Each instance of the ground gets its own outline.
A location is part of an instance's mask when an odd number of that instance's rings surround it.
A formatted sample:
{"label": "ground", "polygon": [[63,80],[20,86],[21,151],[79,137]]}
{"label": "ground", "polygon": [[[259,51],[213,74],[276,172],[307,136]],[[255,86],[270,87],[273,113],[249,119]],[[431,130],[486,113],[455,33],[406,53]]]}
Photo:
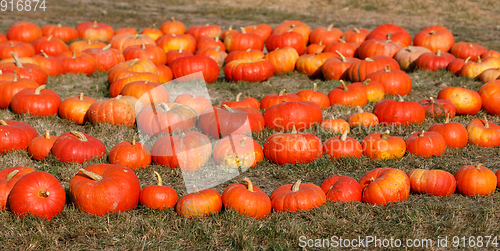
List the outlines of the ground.
{"label": "ground", "polygon": [[[447,250],[455,244],[452,237],[459,236],[461,248],[468,249],[473,243],[463,243],[461,237],[498,236],[500,217],[498,210],[500,196],[498,192],[491,196],[471,198],[456,194],[445,198],[412,194],[407,201],[387,206],[373,206],[361,203],[330,203],[310,211],[294,213],[272,213],[262,221],[241,216],[229,209],[207,218],[185,219],[172,210],[154,211],[141,206],[133,211],[98,217],[79,212],[69,201],[61,214],[48,222],[30,217],[20,220],[7,211],[0,211],[0,246],[5,250],[21,249],[62,250],[98,249],[113,250],[180,250],[212,250],[299,249],[303,239],[329,239],[333,236],[352,239],[371,235],[379,238],[410,239],[425,238],[434,240],[433,249]],[[159,25],[173,16],[188,26],[207,23],[235,27],[266,22],[273,26],[285,20],[302,20],[313,28],[330,24],[344,31],[355,27],[372,29],[382,23],[394,23],[407,29],[413,35],[429,25],[444,25],[452,31],[457,41],[467,41],[479,43],[490,49],[500,50],[500,45],[497,41],[500,31],[499,5],[494,1],[371,0],[263,1],[226,0],[212,1],[115,1],[46,1],[46,12],[3,12],[0,18],[0,32],[5,33],[9,26],[18,21],[29,21],[42,25],[53,23],[74,26],[81,22],[98,20],[116,27],[133,27],[140,30],[155,23]],[[379,167],[398,168],[406,172],[414,168],[442,169],[453,173],[464,165],[481,163],[495,171],[499,168],[500,158],[498,148],[483,148],[470,145],[462,149],[447,149],[445,154],[437,158],[425,159],[407,154],[401,160],[375,161],[365,157],[331,162],[326,156],[306,165],[290,165],[278,166],[265,160],[244,174],[269,195],[280,185],[292,183],[298,179],[318,185],[331,174],[344,174],[358,179],[369,170]],[[285,88],[290,92],[311,88],[313,81],[301,73],[277,75],[262,83],[228,83],[221,79],[208,87],[215,106],[241,92],[258,99]],[[15,115],[8,110],[0,110],[0,118],[7,120],[12,119],[29,123],[41,133],[47,129],[58,135],[70,130],[84,131],[101,139],[109,150],[117,143],[131,140],[135,129],[108,125],[89,125],[80,126],[57,117],[42,118]],[[57,92],[63,99],[81,92],[96,99],[109,98],[107,74],[97,73],[89,77],[70,74],[49,79],[48,88]],[[407,99],[416,101],[436,95],[445,86],[460,86],[478,90],[482,83],[453,75],[444,71],[434,72],[417,71],[410,73],[414,87]],[[33,161],[25,151],[14,151],[0,157],[0,167],[28,166],[55,174],[66,190],[70,180],[82,165],[62,164],[51,155],[46,161]],[[182,196],[186,192],[180,171],[153,165],[136,172],[143,187],[157,181],[152,171],[158,171],[163,176],[164,184],[172,186]],[[424,124],[395,129],[393,134],[406,138],[410,133],[427,129],[433,124],[441,121],[427,119]],[[334,107],[323,111],[345,119],[355,109]],[[326,93],[339,85],[338,81],[313,80],[318,83],[318,90]],[[360,140],[370,133],[386,129],[378,126],[369,130],[358,130],[350,136]],[[483,111],[474,116],[460,116],[452,119],[465,125],[473,118],[486,116]],[[317,134],[323,142],[333,135],[313,127],[307,131]],[[273,131],[265,130],[253,136],[262,144]],[[227,185],[241,181],[241,176],[214,188],[221,193]],[[436,240],[448,237],[448,248],[437,247]],[[500,117],[487,116],[491,122],[500,123]],[[106,158],[83,164],[106,163]],[[365,109],[370,111],[374,104],[369,104]],[[488,247],[499,247],[489,242]]]}

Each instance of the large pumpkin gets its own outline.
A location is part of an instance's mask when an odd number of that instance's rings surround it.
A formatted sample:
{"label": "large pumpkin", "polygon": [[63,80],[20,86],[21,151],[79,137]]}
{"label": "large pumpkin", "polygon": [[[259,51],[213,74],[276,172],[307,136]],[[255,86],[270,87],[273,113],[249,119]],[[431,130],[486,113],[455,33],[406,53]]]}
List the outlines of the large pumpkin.
{"label": "large pumpkin", "polygon": [[299,179],[296,183],[292,184],[283,185],[274,190],[270,198],[271,198],[272,208],[276,211],[280,212],[287,211],[295,212],[305,210],[307,210],[318,207],[326,203],[326,196],[322,189],[318,186],[314,184],[310,183],[302,183]]}
{"label": "large pumpkin", "polygon": [[412,43],[411,36],[407,30],[397,25],[391,24],[384,24],[379,26],[372,30],[370,34],[369,33],[365,40],[376,39],[387,40],[391,40],[395,43],[399,44],[403,47],[409,46]]}
{"label": "large pumpkin", "polygon": [[410,181],[411,191],[415,193],[423,193],[432,195],[437,196],[447,196],[451,195],[455,192],[457,183],[455,177],[450,173],[446,171],[442,170],[432,170],[416,169],[412,169],[408,174]]}
{"label": "large pumpkin", "polygon": [[0,120],[0,155],[2,155],[6,152],[14,150],[26,150],[31,140],[38,136],[37,131],[30,125],[22,122],[14,121],[9,120],[9,121]]}
{"label": "large pumpkin", "polygon": [[488,114],[495,115],[500,115],[500,101],[499,96],[500,92],[500,80],[496,81],[495,81],[487,83],[482,86],[481,87],[478,92],[481,98],[482,102],[482,107]]}
{"label": "large pumpkin", "polygon": [[179,58],[173,61],[170,66],[172,71],[175,78],[179,78],[195,73],[202,71],[206,83],[212,83],[216,81],[219,75],[219,68],[217,62],[210,58],[205,56],[197,55],[193,55]]}
{"label": "large pumpkin", "polygon": [[278,48],[291,47],[297,51],[298,55],[302,55],[305,53],[306,49],[307,40],[304,39],[304,35],[298,32],[294,31],[289,31],[282,33],[275,33],[269,36],[266,42],[266,48],[268,52],[273,51]]}
{"label": "large pumpkin", "polygon": [[264,40],[259,35],[251,33],[247,33],[245,28],[241,27],[241,32],[233,32],[227,35],[224,39],[224,44],[228,52],[237,51],[243,51],[248,49],[257,50],[263,50],[264,46]]}
{"label": "large pumpkin", "polygon": [[288,46],[283,48],[278,48],[264,55],[264,59],[268,60],[272,64],[275,73],[281,73],[292,72],[295,68],[296,63],[299,57],[299,55],[295,49]]}
{"label": "large pumpkin", "polygon": [[375,105],[372,112],[378,117],[381,124],[396,125],[402,125],[407,126],[412,124],[421,123],[425,122],[425,111],[423,107],[417,102],[413,101],[404,101],[400,95],[398,102],[392,99],[386,99],[380,102]]}
{"label": "large pumpkin", "polygon": [[430,71],[436,71],[442,69],[446,69],[449,65],[455,58],[452,54],[438,50],[437,52],[433,53],[434,52],[429,52],[421,54],[419,58],[415,61],[415,66],[416,68]]}
{"label": "large pumpkin", "polygon": [[234,60],[229,63],[224,67],[224,71],[225,77],[227,81],[238,81],[259,82],[264,81],[268,79],[274,75],[274,71],[273,66],[270,62],[264,59],[243,59],[239,60]]}
{"label": "large pumpkin", "polygon": [[78,31],[80,38],[92,40],[96,40],[104,42],[108,42],[114,34],[114,28],[111,26],[107,24],[95,21],[93,22],[83,22],[81,23],[76,26],[76,30]]}
{"label": "large pumpkin", "polygon": [[330,91],[328,95],[330,102],[331,106],[338,105],[349,106],[353,107],[360,106],[362,107],[366,105],[368,101],[366,91],[362,87],[355,85],[349,84],[351,85],[346,85],[344,81],[340,79],[341,85]]}
{"label": "large pumpkin", "polygon": [[443,26],[430,26],[417,33],[413,39],[413,46],[422,46],[428,49],[433,52],[440,50],[444,52],[448,52],[452,48],[455,43],[454,37],[450,30]]}
{"label": "large pumpkin", "polygon": [[359,181],[363,191],[362,197],[362,201],[374,205],[385,205],[392,202],[401,202],[408,199],[410,191],[410,179],[404,172],[398,169],[390,168],[376,168],[366,173]]}
{"label": "large pumpkin", "polygon": [[216,139],[231,135],[240,135],[263,130],[265,121],[263,117],[258,110],[251,108],[231,108],[227,107],[222,108],[216,107],[206,109],[201,115],[197,123],[197,127],[200,128],[202,132]]}
{"label": "large pumpkin", "polygon": [[423,132],[418,132],[411,135],[405,140],[407,150],[412,154],[421,156],[425,158],[435,157],[442,155],[445,151],[447,146],[445,141],[443,137],[440,133],[429,131],[430,132],[421,131]]}
{"label": "large pumpkin", "polygon": [[410,77],[404,72],[398,69],[391,69],[389,64],[384,69],[372,73],[366,76],[366,78],[371,80],[376,81],[382,85],[386,94],[397,95],[407,95],[411,92],[412,88],[412,83]]}
{"label": "large pumpkin", "polygon": [[468,141],[468,133],[466,128],[462,124],[454,122],[449,122],[449,117],[448,115],[444,123],[439,123],[432,125],[428,130],[431,131],[437,132],[442,135],[445,140],[447,147],[452,148],[461,148],[465,147]]}
{"label": "large pumpkin", "polygon": [[445,99],[451,101],[456,109],[456,115],[463,115],[467,114],[470,115],[474,115],[479,112],[482,106],[482,100],[480,95],[475,91],[460,87],[446,87],[441,90],[438,94],[437,99]]}
{"label": "large pumpkin", "polygon": [[[10,40],[20,41],[23,42],[30,43],[42,36],[42,29],[37,25],[33,23],[29,22],[17,22],[9,27],[6,33],[7,39]],[[22,2],[21,5],[22,7]]]}
{"label": "large pumpkin", "polygon": [[296,63],[296,69],[300,72],[309,76],[312,78],[318,78],[323,75],[322,66],[328,59],[336,56],[336,54],[331,52],[323,52],[325,53],[311,54],[305,54],[299,57]]}
{"label": "large pumpkin", "polygon": [[291,130],[294,126],[298,131],[302,131],[309,128],[315,124],[320,124],[322,120],[322,112],[320,107],[316,103],[308,101],[300,102],[289,101],[279,104],[275,105],[266,110],[263,115],[265,122],[266,127],[281,131],[284,130]]}
{"label": "large pumpkin", "polygon": [[428,117],[435,118],[446,118],[448,115],[449,119],[454,117],[456,113],[456,109],[454,105],[449,100],[443,99],[435,99],[432,97],[428,98],[430,99],[424,99],[419,101],[419,102],[424,108],[426,112],[426,116]]}
{"label": "large pumpkin", "polygon": [[300,163],[305,164],[310,162],[320,157],[323,153],[321,140],[313,134],[309,133],[299,133],[293,128],[291,133],[276,133],[269,136],[264,144],[264,154],[267,159],[272,162],[281,165],[289,163],[294,164]]}
{"label": "large pumpkin", "polygon": [[466,128],[467,129],[469,142],[472,144],[477,145],[484,147],[496,147],[500,146],[500,126],[490,122],[489,123],[485,117],[485,120],[479,119],[474,119],[470,121]]}
{"label": "large pumpkin", "polygon": [[236,108],[245,107],[252,108],[258,110],[260,109],[260,104],[258,100],[254,98],[249,96],[240,100],[240,96],[241,97],[243,93],[241,92],[237,94],[236,99],[235,101],[226,101],[221,104],[221,106],[227,105],[228,107],[232,108]]}
{"label": "large pumpkin", "polygon": [[104,143],[95,137],[81,132],[75,131],[72,131],[61,134],[54,143],[51,151],[54,156],[61,161],[68,163],[75,162],[81,164],[84,162],[93,158],[98,158],[102,157],[106,155],[106,149]]}
{"label": "large pumpkin", "polygon": [[457,171],[454,176],[455,176],[457,183],[457,188],[458,192],[464,195],[468,196],[489,195],[494,193],[497,185],[497,180],[495,174],[489,168],[482,166],[482,163],[477,165],[469,165],[463,166],[459,169]]}
{"label": "large pumpkin", "polygon": [[336,202],[347,202],[356,201],[360,202],[362,195],[362,190],[360,185],[354,178],[347,176],[334,174],[323,181],[320,187],[325,193],[328,200]]}
{"label": "large pumpkin", "polygon": [[272,206],[271,205],[271,201],[267,194],[257,187],[253,185],[249,178],[242,178],[247,184],[240,183],[236,183],[228,186],[224,191],[222,195],[222,201],[225,208],[232,209],[243,215],[259,219],[265,218],[266,216],[270,214]]}
{"label": "large pumpkin", "polygon": [[115,98],[113,98],[95,102],[90,106],[88,112],[88,116],[89,122],[94,124],[101,123],[108,123],[113,125],[134,126],[136,118],[136,114],[135,110],[136,104],[138,100],[134,97],[128,96],[122,96],[120,95]]}
{"label": "large pumpkin", "polygon": [[283,103],[285,101],[290,101],[301,102],[301,98],[297,95],[292,93],[285,93],[286,89],[284,89],[278,93],[274,94],[270,94],[263,97],[260,103],[260,109],[266,110],[275,105]]}
{"label": "large pumpkin", "polygon": [[0,170],[0,210],[6,208],[7,204],[7,199],[10,192],[12,188],[15,184],[18,181],[27,174],[35,171],[32,167],[26,167],[18,166],[16,167],[7,168]]}
{"label": "large pumpkin", "polygon": [[47,116],[57,115],[59,107],[61,103],[61,99],[57,93],[51,90],[45,89],[45,84],[36,88],[27,88],[20,91],[12,97],[12,100],[10,106],[13,112],[17,114],[23,114],[27,113],[34,116],[49,117]]}

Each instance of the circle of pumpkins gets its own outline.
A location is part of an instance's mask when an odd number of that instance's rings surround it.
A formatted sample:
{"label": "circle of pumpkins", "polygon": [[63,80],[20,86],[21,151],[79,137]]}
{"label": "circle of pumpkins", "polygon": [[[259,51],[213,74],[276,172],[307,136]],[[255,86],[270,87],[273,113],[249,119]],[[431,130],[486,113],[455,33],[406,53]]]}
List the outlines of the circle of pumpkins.
{"label": "circle of pumpkins", "polygon": [[[181,167],[188,171],[195,171],[202,167],[212,155],[217,164],[235,167],[254,167],[264,158],[279,165],[311,162],[324,154],[333,159],[366,156],[373,159],[401,158],[407,152],[429,158],[443,154],[447,148],[462,148],[468,143],[486,147],[500,147],[500,127],[484,119],[474,119],[466,126],[450,121],[455,115],[474,115],[482,109],[491,116],[500,114],[500,53],[474,43],[456,42],[451,32],[444,26],[429,26],[412,38],[403,27],[386,23],[371,31],[357,28],[343,32],[332,25],[313,29],[301,21],[286,21],[273,28],[266,23],[222,31],[218,25],[197,25],[186,28],[183,23],[172,18],[161,25],[145,28],[140,34],[133,28],[116,29],[104,23],[92,22],[81,23],[76,28],[57,25],[40,26],[27,22],[16,23],[0,36],[0,107],[18,114],[28,113],[34,116],[58,116],[76,123],[105,123],[134,127],[136,120],[145,122],[138,128],[148,135],[184,131],[181,135],[165,136],[157,140],[151,150],[135,140],[118,144],[109,152],[109,164],[96,164],[80,170],[70,181],[69,190],[71,200],[80,211],[100,216],[110,213],[135,209],[139,203],[158,210],[174,207],[179,214],[188,217],[209,215],[220,211],[223,205],[244,215],[260,219],[266,217],[272,211],[292,211],[307,210],[322,205],[328,200],[346,202],[359,200],[376,206],[406,200],[411,191],[446,197],[458,190],[463,196],[492,195],[500,180],[500,172],[495,173],[480,164],[463,166],[453,175],[446,171],[415,169],[407,173],[393,168],[377,168],[366,173],[359,181],[344,175],[331,175],[320,186],[300,181],[280,186],[269,196],[247,179],[227,187],[221,195],[213,189],[197,190],[180,198],[175,190],[163,185],[160,175],[156,172],[158,184],[141,188],[134,170],[154,163],[174,168]],[[298,71],[314,78],[340,80],[341,84],[327,95],[316,91],[317,85],[313,84],[312,90],[302,90],[295,94],[283,91],[265,96],[261,101],[238,94],[235,101],[227,101],[214,108],[206,98],[182,93],[172,103],[168,91],[161,89],[161,83],[201,71],[207,84],[216,81],[222,66],[227,81],[262,82],[277,73]],[[51,153],[62,162],[83,162],[106,155],[106,148],[100,140],[83,132],[71,131],[55,137],[48,130],[41,137],[32,126],[21,122],[0,120],[0,151],[27,150],[34,160],[42,160]],[[23,217],[29,214],[48,219],[58,215],[64,208],[66,196],[63,187],[53,175],[27,167],[13,167],[0,170],[0,208],[9,208],[16,215]],[[432,71],[445,69],[457,75],[479,80],[485,83],[478,91],[457,87],[445,87],[436,97],[415,102],[402,98],[411,92],[412,82],[406,72],[417,68]],[[47,77],[69,73],[90,75],[96,71],[108,73],[110,99],[98,101],[82,94],[62,100],[56,92],[46,89]],[[445,123],[434,124],[428,131],[417,132],[406,139],[390,135],[389,131],[370,134],[360,142],[348,136],[351,127],[383,125],[405,126],[423,122],[426,117],[446,119]],[[346,120],[333,117],[323,119],[322,109],[336,105],[355,107],[358,111]],[[245,134],[261,130],[265,127],[279,131],[268,138],[263,147]],[[300,132],[318,123],[322,129],[340,135],[323,142],[313,134]],[[136,118],[135,103],[139,100],[146,104]],[[141,97],[154,89],[154,104]],[[369,102],[376,103],[371,113],[361,109]],[[151,124],[153,115],[160,117],[162,126]],[[220,139],[213,152],[209,137]],[[204,151],[191,152],[194,146],[204,147]],[[399,96],[397,100],[384,98],[386,94]],[[250,125],[242,130],[241,117]],[[230,144],[237,142],[238,157]],[[202,132],[188,131],[196,125]]]}

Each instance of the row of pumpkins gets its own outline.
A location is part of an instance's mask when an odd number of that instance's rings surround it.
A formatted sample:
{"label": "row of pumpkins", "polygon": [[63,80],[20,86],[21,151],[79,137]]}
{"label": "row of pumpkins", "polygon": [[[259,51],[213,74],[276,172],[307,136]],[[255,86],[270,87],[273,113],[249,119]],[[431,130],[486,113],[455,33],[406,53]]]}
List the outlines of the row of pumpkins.
{"label": "row of pumpkins", "polygon": [[[294,212],[311,209],[325,204],[327,200],[339,202],[363,202],[375,205],[383,205],[407,200],[411,191],[437,196],[449,196],[457,190],[462,194],[468,196],[491,195],[500,184],[500,169],[496,174],[480,164],[476,166],[470,165],[461,167],[454,175],[442,170],[413,169],[407,174],[396,168],[377,168],[368,172],[358,181],[351,177],[342,175],[331,175],[320,186],[310,183],[302,183],[300,179],[296,183],[283,185],[274,190],[270,197],[247,178],[243,178],[244,183],[237,183],[227,186],[222,195],[212,188],[199,191],[194,186],[194,193],[188,194],[179,199],[177,192],[169,186],[163,186],[160,175],[156,172],[159,184],[145,186],[142,190],[138,178],[132,169],[122,165],[104,164],[96,164],[80,170],[71,180],[69,186],[69,195],[76,208],[86,213],[101,216],[115,212],[122,212],[135,209],[139,203],[153,209],[162,210],[174,207],[177,213],[186,217],[206,216],[219,212],[223,206],[246,216],[261,219],[269,215],[272,209],[277,212],[289,211]],[[0,209],[7,207],[16,215],[22,218],[29,214],[49,220],[63,211],[66,201],[66,194],[64,188],[52,174],[41,171],[36,171],[29,167],[14,167],[0,170]]]}

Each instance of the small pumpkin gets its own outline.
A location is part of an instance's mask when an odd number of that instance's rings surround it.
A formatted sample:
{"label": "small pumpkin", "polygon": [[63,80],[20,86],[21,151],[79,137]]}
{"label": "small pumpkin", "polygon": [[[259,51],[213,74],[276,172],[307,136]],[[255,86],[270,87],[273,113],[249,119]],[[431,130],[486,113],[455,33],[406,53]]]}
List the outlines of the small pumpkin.
{"label": "small pumpkin", "polygon": [[455,192],[457,183],[455,177],[450,173],[446,171],[442,170],[433,170],[417,169],[413,169],[407,173],[410,180],[411,191],[415,193],[423,193],[432,195],[437,196],[450,196]]}
{"label": "small pumpkin", "polygon": [[160,30],[165,34],[184,34],[186,30],[185,24],[181,22],[172,17],[171,20],[166,21],[160,26]]}
{"label": "small pumpkin", "polygon": [[468,139],[471,144],[478,145],[484,147],[496,147],[500,146],[500,126],[490,122],[485,118],[484,120],[480,119],[474,119],[469,122],[466,128],[468,133]]}
{"label": "small pumpkin", "polygon": [[131,143],[127,142],[122,142],[114,146],[109,153],[108,160],[110,164],[118,164],[127,166],[134,170],[146,167],[150,165],[151,161],[151,155],[150,151],[148,147],[142,144],[137,142],[133,139]]}
{"label": "small pumpkin", "polygon": [[326,203],[326,196],[322,189],[318,186],[314,184],[310,183],[303,183],[299,180],[293,184],[283,185],[274,190],[270,197],[273,209],[278,212],[288,211],[295,212],[299,211],[308,210],[318,207]]}
{"label": "small pumpkin", "polygon": [[190,194],[185,195],[180,198],[176,206],[176,212],[180,215],[187,217],[203,217],[211,215],[217,213],[221,210],[223,204],[221,195],[217,191],[213,189],[206,189],[199,191],[194,185],[194,192]]}
{"label": "small pumpkin", "polygon": [[402,48],[394,55],[394,59],[399,63],[401,70],[406,71],[412,71],[416,68],[415,64],[416,60],[424,53],[431,52],[430,50],[424,47],[418,46],[409,46],[407,47]]}
{"label": "small pumpkin", "polygon": [[348,121],[350,127],[360,126],[365,127],[369,127],[376,126],[379,124],[379,120],[377,116],[375,114],[368,112],[364,112],[362,108],[359,106],[357,106],[357,113],[353,114],[349,116],[347,121]]}
{"label": "small pumpkin", "polygon": [[274,94],[270,94],[263,97],[260,103],[260,109],[266,110],[275,105],[283,103],[285,101],[290,101],[301,102],[301,98],[297,95],[292,93],[285,93],[287,89],[284,89],[278,93]]}
{"label": "small pumpkin", "polygon": [[418,132],[411,135],[405,140],[406,144],[406,150],[412,154],[421,156],[425,158],[429,158],[438,156],[442,155],[445,151],[447,145],[442,135],[436,132],[430,131],[427,132],[423,131],[422,132]]}
{"label": "small pumpkin", "polygon": [[5,109],[9,107],[12,100],[13,96],[22,90],[28,88],[36,88],[40,85],[34,81],[30,79],[24,79],[18,78],[17,72],[14,72],[13,79],[9,80],[5,79],[6,80],[0,80],[0,95],[3,99],[0,99],[0,108]]}
{"label": "small pumpkin", "polygon": [[391,40],[395,43],[399,44],[403,47],[410,45],[412,41],[411,36],[407,30],[397,25],[392,24],[384,24],[377,27],[370,32],[366,38],[366,40],[375,39],[387,40]]}
{"label": "small pumpkin", "polygon": [[341,79],[346,80],[349,78],[347,72],[353,63],[360,61],[359,59],[350,57],[345,57],[341,52],[335,51],[340,57],[332,57],[326,60],[323,64],[321,68],[324,78],[328,80],[337,80]]}
{"label": "small pumpkin", "polygon": [[363,87],[363,89],[365,89],[367,96],[368,103],[369,102],[378,102],[382,100],[385,96],[385,91],[384,86],[383,86],[377,81],[372,81],[369,77],[362,82],[355,82],[351,84],[353,85],[357,85]]}
{"label": "small pumpkin", "polygon": [[231,108],[223,105],[223,108],[215,107],[206,109],[200,116],[196,126],[201,129],[202,132],[214,138],[219,139],[226,136],[233,135],[241,135],[253,132],[257,132],[263,130],[265,123],[265,119],[259,111],[252,108]]}
{"label": "small pumpkin", "polygon": [[443,26],[429,26],[416,34],[413,40],[413,44],[416,46],[422,46],[429,49],[430,51],[435,52],[439,50],[446,52],[452,48],[455,43],[454,37],[450,30]]}
{"label": "small pumpkin", "polygon": [[88,116],[89,122],[93,124],[104,123],[115,125],[130,126],[134,126],[136,119],[136,113],[135,109],[138,101],[136,97],[118,95],[117,97],[95,102],[91,104],[88,110]]}
{"label": "small pumpkin", "polygon": [[343,119],[337,118],[335,118],[332,113],[329,118],[324,120],[321,124],[321,128],[329,132],[337,134],[341,134],[345,132],[345,131],[350,132],[350,127],[348,122]]}
{"label": "small pumpkin", "polygon": [[80,74],[84,74],[88,76],[94,73],[97,69],[97,64],[94,58],[90,55],[84,52],[66,51],[56,55],[61,61],[63,63],[64,69],[66,73]]}
{"label": "small pumpkin", "polygon": [[11,102],[10,107],[14,113],[19,114],[23,114],[27,113],[34,116],[46,117],[58,114],[59,107],[61,103],[61,99],[57,93],[51,90],[45,89],[45,84],[36,88],[27,88],[20,91],[13,96]]}
{"label": "small pumpkin", "polygon": [[242,94],[241,92],[237,94],[236,99],[235,101],[226,101],[221,104],[221,106],[227,105],[228,107],[232,108],[236,108],[245,107],[252,108],[258,110],[260,109],[260,104],[258,100],[252,97],[247,97],[240,100],[240,96],[241,97],[243,93]]}
{"label": "small pumpkin", "polygon": [[242,179],[247,183],[245,184],[241,183],[237,183],[230,185],[226,188],[222,194],[222,200],[224,207],[230,209],[234,210],[240,214],[251,217],[257,219],[261,219],[267,217],[270,213],[272,208],[271,203],[269,196],[259,188],[253,185],[250,179],[246,177]]}
{"label": "small pumpkin", "polygon": [[355,85],[349,84],[351,85],[346,85],[344,81],[340,80],[341,84],[342,85],[330,91],[328,95],[331,105],[339,105],[355,107],[358,106],[364,106],[368,103],[366,92],[362,87]]}
{"label": "small pumpkin", "polygon": [[351,138],[347,136],[348,131],[344,131],[342,136],[333,137],[326,140],[323,146],[323,151],[325,155],[329,156],[332,161],[338,159],[350,157],[359,158],[362,156],[363,152],[362,145],[355,139]]}
{"label": "small pumpkin", "polygon": [[402,158],[406,151],[406,143],[402,138],[394,136],[389,136],[390,132],[388,130],[383,133],[374,133],[367,136],[361,141],[363,152],[367,157],[374,159],[389,159]]}
{"label": "small pumpkin", "polygon": [[227,166],[233,168],[240,168],[245,171],[248,168],[254,168],[258,163],[264,159],[264,155],[262,147],[258,142],[247,136],[236,135],[234,136],[227,136],[222,139],[215,145],[213,153],[213,157],[216,163],[219,165]]}
{"label": "small pumpkin", "polygon": [[107,24],[95,21],[93,22],[83,22],[81,23],[76,26],[76,30],[78,31],[80,38],[93,40],[96,40],[104,42],[108,42],[114,34],[114,28],[111,26]]}
{"label": "small pumpkin", "polygon": [[327,109],[330,105],[330,101],[327,95],[321,92],[316,91],[317,87],[317,83],[313,83],[313,89],[311,90],[301,90],[297,92],[297,96],[299,96],[300,97],[302,101],[310,101],[315,103],[323,109]]}
{"label": "small pumpkin", "polygon": [[299,55],[295,49],[291,47],[287,46],[288,47],[278,48],[265,54],[264,59],[268,60],[273,66],[274,73],[280,73],[293,72],[295,68],[296,63],[299,57]]}
{"label": "small pumpkin", "polygon": [[481,98],[482,102],[482,109],[486,111],[488,114],[495,115],[499,115],[500,113],[500,102],[498,97],[500,89],[500,81],[494,81],[486,83],[482,86],[481,87],[478,92]]}
{"label": "small pumpkin", "polygon": [[497,178],[493,172],[489,168],[485,167],[481,164],[475,165],[466,165],[457,170],[454,176],[457,182],[457,189],[460,194],[468,196],[489,195],[494,193],[497,186]]}
{"label": "small pumpkin", "polygon": [[174,103],[182,104],[187,106],[194,110],[198,115],[200,114],[207,109],[212,106],[211,103],[206,97],[202,96],[195,96],[194,94],[190,95],[186,94],[183,94],[179,95],[175,98]]}
{"label": "small pumpkin", "polygon": [[484,53],[488,51],[486,48],[480,45],[475,43],[463,42],[458,42],[453,45],[449,52],[458,58],[467,59],[465,58],[471,57],[472,62],[473,61],[477,61],[478,58]]}
{"label": "small pumpkin", "polygon": [[206,82],[207,83],[212,83],[216,81],[219,75],[219,68],[217,62],[210,58],[205,56],[197,55],[192,55],[194,56],[189,56],[178,58],[172,62],[170,66],[172,71],[175,78],[180,78],[186,76],[190,74],[196,73],[201,71]]}
{"label": "small pumpkin", "polygon": [[157,210],[164,210],[169,208],[173,208],[176,204],[179,198],[177,192],[172,188],[168,186],[163,186],[162,180],[160,174],[155,171],[154,172],[157,177],[158,181],[157,185],[149,185],[145,187],[141,190],[139,199],[141,204],[149,208]]}
{"label": "small pumpkin", "polygon": [[92,98],[86,96],[82,93],[79,94],[81,95],[77,96],[70,97],[62,101],[59,107],[59,116],[65,119],[76,122],[78,124],[83,124],[88,121],[88,113],[89,108],[96,100]]}
{"label": "small pumpkin", "polygon": [[264,59],[243,59],[239,60],[234,60],[227,64],[224,68],[224,74],[227,81],[237,81],[260,82],[265,81],[273,76],[274,72],[272,64],[268,61]]}
{"label": "small pumpkin", "polygon": [[277,130],[291,130],[294,126],[298,131],[302,131],[313,126],[313,125],[322,123],[322,112],[320,107],[315,103],[310,101],[300,102],[290,101],[275,105],[266,110],[263,114],[265,124],[267,128],[271,128]]}
{"label": "small pumpkin", "polygon": [[442,135],[445,140],[447,147],[452,148],[461,148],[465,147],[468,141],[468,133],[466,128],[462,124],[454,122],[451,122],[448,114],[445,121],[443,124],[439,123],[433,125],[428,129],[431,131],[437,132]]}
{"label": "small pumpkin", "polygon": [[366,38],[371,31],[367,29],[361,28],[363,29],[354,28],[351,30],[345,31],[342,37],[346,42],[351,43],[356,43],[361,44]]}
{"label": "small pumpkin", "polygon": [[386,205],[392,202],[401,202],[408,199],[410,191],[410,179],[404,172],[398,169],[390,168],[377,168],[368,172],[361,178],[359,182],[363,191],[362,197],[362,201],[374,205]]}
{"label": "small pumpkin", "polygon": [[426,114],[427,117],[436,118],[446,118],[448,115],[450,119],[454,117],[456,113],[456,109],[454,105],[449,101],[445,99],[435,99],[432,97],[428,98],[430,99],[424,99],[419,101],[420,104],[424,107]]}
{"label": "small pumpkin", "polygon": [[328,200],[335,202],[352,202],[354,201],[361,202],[362,190],[360,184],[353,178],[348,176],[335,174],[323,181],[320,187],[325,193]]}
{"label": "small pumpkin", "polygon": [[449,53],[438,50],[437,52],[433,53],[434,52],[429,52],[421,54],[419,58],[415,61],[415,66],[416,68],[430,71],[436,71],[442,69],[447,69],[447,68],[452,61],[455,60],[455,56]]}
{"label": "small pumpkin", "polygon": [[30,141],[30,142],[27,149],[29,154],[31,155],[33,159],[38,160],[44,160],[49,154],[50,153],[55,141],[58,137],[56,136],[51,136],[49,130],[46,130],[45,134],[43,136],[39,136]]}
{"label": "small pumpkin", "polygon": [[176,103],[171,103],[155,102],[144,107],[137,115],[137,126],[140,132],[150,136],[157,135],[161,133],[168,133],[170,134],[178,130],[183,131],[187,131],[196,125],[197,118],[198,116],[195,111],[188,106]]}
{"label": "small pumpkin", "polygon": [[407,95],[411,92],[412,88],[412,83],[410,78],[408,74],[398,69],[391,69],[390,65],[387,65],[384,69],[371,73],[365,77],[368,79],[371,79],[372,81],[376,81],[382,85],[386,94],[395,95]]}

